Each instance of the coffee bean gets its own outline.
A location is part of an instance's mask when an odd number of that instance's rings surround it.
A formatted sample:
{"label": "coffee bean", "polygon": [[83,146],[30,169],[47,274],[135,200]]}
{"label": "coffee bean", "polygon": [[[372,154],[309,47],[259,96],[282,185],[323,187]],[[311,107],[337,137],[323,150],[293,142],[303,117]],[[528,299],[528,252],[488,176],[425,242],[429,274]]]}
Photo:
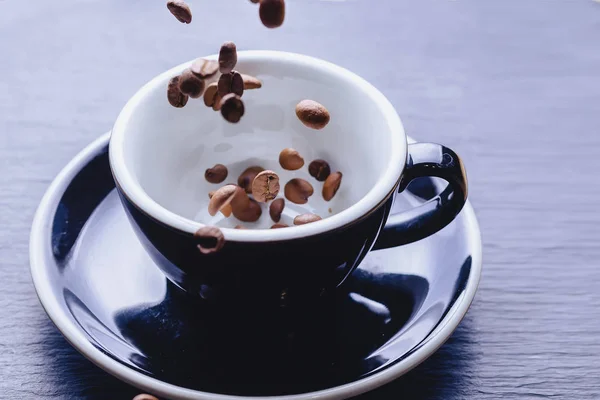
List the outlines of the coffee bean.
{"label": "coffee bean", "polygon": [[195,75],[201,79],[205,79],[209,78],[213,76],[218,72],[219,68],[219,62],[212,60],[208,60],[200,58],[193,62],[190,68],[191,72]]}
{"label": "coffee bean", "polygon": [[180,0],[169,0],[167,3],[167,7],[172,14],[176,17],[176,19],[183,23],[189,24],[192,20],[192,15],[190,7],[184,1]]}
{"label": "coffee bean", "polygon": [[179,88],[182,93],[187,95],[192,98],[199,98],[202,94],[204,90],[205,84],[203,80],[202,80],[192,73],[190,69],[186,69],[181,75],[179,79]]}
{"label": "coffee bean", "polygon": [[[221,208],[220,211],[226,218],[229,218],[231,216],[232,212],[232,208],[231,204],[228,204]],[[210,200],[214,195],[215,191],[212,191],[208,193]]]}
{"label": "coffee bean", "polygon": [[255,4],[259,3],[261,1],[259,0],[251,0],[249,1]]}
{"label": "coffee bean", "polygon": [[265,27],[270,28],[276,28],[282,25],[284,21],[285,17],[285,4],[284,0],[261,0],[259,8],[259,15],[262,22]]}
{"label": "coffee bean", "polygon": [[209,215],[213,216],[219,211],[232,202],[236,193],[237,186],[233,185],[227,185],[222,187],[215,192],[210,200],[208,207]]}
{"label": "coffee bean", "polygon": [[304,100],[296,105],[296,114],[300,121],[307,127],[318,130],[323,128],[330,122],[330,115],[327,109],[322,105],[312,100]]}
{"label": "coffee bean", "polygon": [[233,93],[229,93],[221,99],[220,105],[221,109],[221,113],[225,120],[231,123],[235,123],[239,122],[241,118],[244,114],[244,105],[242,101],[239,96]]}
{"label": "coffee bean", "polygon": [[260,202],[266,202],[275,199],[280,189],[279,178],[277,174],[270,170],[266,170],[259,173],[255,178],[252,184],[252,192],[254,199]]}
{"label": "coffee bean", "polygon": [[227,167],[221,164],[217,164],[213,167],[205,170],[205,179],[209,182],[215,184],[221,183],[227,178],[228,172]]}
{"label": "coffee bean", "polygon": [[304,160],[296,150],[292,148],[286,148],[280,152],[279,158],[279,162],[282,167],[287,170],[298,170],[304,166]]}
{"label": "coffee bean", "polygon": [[211,191],[208,193],[209,199],[213,199],[212,198],[214,195],[215,191]]}
{"label": "coffee bean", "polygon": [[281,223],[277,223],[273,225],[272,224],[271,229],[277,229],[290,227],[286,224]]}
{"label": "coffee bean", "polygon": [[[261,217],[262,213],[261,207],[256,200],[248,198],[248,202],[246,203],[246,207],[233,207],[233,215],[239,220],[245,222],[255,222]],[[247,197],[246,193],[242,190],[243,195]]]}
{"label": "coffee bean", "polygon": [[262,86],[262,82],[257,78],[249,75],[243,74],[241,74],[243,80],[244,86],[244,90],[248,90],[261,88]]}
{"label": "coffee bean", "polygon": [[246,230],[247,228],[242,225],[237,225],[233,228],[235,229],[242,230]]}
{"label": "coffee bean", "polygon": [[252,166],[243,171],[239,177],[237,182],[239,186],[243,188],[248,194],[252,194],[252,184],[256,176],[260,172],[264,171],[264,168],[257,166]]}
{"label": "coffee bean", "polygon": [[328,176],[328,177],[325,181],[322,192],[323,197],[325,201],[330,201],[334,197],[338,190],[341,184],[342,178],[342,172],[335,172]]}
{"label": "coffee bean", "polygon": [[302,225],[318,221],[322,219],[321,217],[315,214],[309,213],[305,213],[307,214],[302,214],[295,217],[293,221],[294,225]]}
{"label": "coffee bean", "polygon": [[233,70],[237,63],[237,52],[236,45],[232,42],[225,42],[221,47],[219,54],[218,60],[219,64],[219,69],[222,74],[228,74]]}
{"label": "coffee bean", "polygon": [[225,239],[223,234],[221,230],[217,227],[211,226],[206,226],[199,229],[194,235],[194,239],[197,246],[199,250],[202,254],[210,254],[219,251],[223,247],[225,243]]}
{"label": "coffee bean", "polygon": [[214,82],[207,86],[203,96],[204,104],[208,107],[213,107],[216,101],[216,99],[218,95],[218,89],[217,84],[218,83]]}
{"label": "coffee bean", "polygon": [[218,91],[219,95],[224,96],[229,93],[234,93],[241,97],[243,95],[244,87],[243,79],[241,75],[238,71],[233,71],[230,73],[221,75],[218,82]]}
{"label": "coffee bean", "polygon": [[214,103],[212,107],[214,111],[218,111],[221,110],[221,106],[222,96],[221,96],[217,93],[214,99]]}
{"label": "coffee bean", "polygon": [[318,159],[311,162],[308,167],[310,175],[320,182],[325,181],[330,174],[330,167],[326,160]]}
{"label": "coffee bean", "polygon": [[285,206],[285,200],[282,198],[278,198],[273,201],[270,205],[269,209],[269,213],[271,218],[274,222],[279,222],[281,218],[282,213]]}
{"label": "coffee bean", "polygon": [[158,398],[149,394],[139,394],[132,399],[135,400],[159,400]]}
{"label": "coffee bean", "polygon": [[181,92],[179,88],[179,76],[175,76],[169,81],[167,93],[168,101],[173,107],[180,108],[184,107],[187,104],[189,97]]}
{"label": "coffee bean", "polygon": [[285,197],[290,201],[296,204],[305,204],[308,202],[308,198],[314,193],[314,189],[310,183],[303,179],[298,178],[294,178],[285,185],[284,192]]}

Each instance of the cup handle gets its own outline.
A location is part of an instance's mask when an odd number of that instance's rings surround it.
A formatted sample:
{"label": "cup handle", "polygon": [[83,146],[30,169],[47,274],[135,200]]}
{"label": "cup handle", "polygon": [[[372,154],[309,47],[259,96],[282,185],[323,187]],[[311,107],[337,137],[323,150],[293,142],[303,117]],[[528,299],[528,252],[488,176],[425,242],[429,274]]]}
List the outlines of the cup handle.
{"label": "cup handle", "polygon": [[413,209],[403,212],[390,215],[372,250],[383,249],[403,245],[420,240],[437,232],[452,222],[462,209],[467,199],[468,187],[466,173],[461,159],[454,151],[442,145],[431,143],[414,143],[408,145],[408,157],[403,176],[400,181],[398,191],[402,192],[413,179],[424,177],[438,177],[447,181],[448,185],[440,194],[423,204]]}

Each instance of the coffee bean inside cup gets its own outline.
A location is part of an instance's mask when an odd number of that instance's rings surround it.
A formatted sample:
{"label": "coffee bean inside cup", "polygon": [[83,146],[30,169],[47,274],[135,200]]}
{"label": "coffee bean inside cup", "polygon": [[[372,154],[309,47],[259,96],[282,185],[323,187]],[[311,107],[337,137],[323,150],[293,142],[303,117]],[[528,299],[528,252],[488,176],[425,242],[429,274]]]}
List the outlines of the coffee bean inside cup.
{"label": "coffee bean inside cup", "polygon": [[270,204],[269,209],[269,213],[272,220],[277,223],[280,221],[283,210],[285,206],[285,201],[283,198],[280,198],[276,199]]}
{"label": "coffee bean inside cup", "polygon": [[237,50],[236,45],[232,42],[225,42],[221,47],[219,54],[218,60],[219,64],[219,69],[222,74],[228,74],[233,70],[237,63]]}
{"label": "coffee bean inside cup", "polygon": [[184,2],[186,1],[180,0],[169,0],[167,3],[167,7],[172,14],[174,15],[177,20],[183,23],[189,24],[192,20],[192,13],[189,5]]}
{"label": "coffee bean inside cup", "polygon": [[239,186],[243,188],[248,194],[252,194],[252,184],[256,176],[260,172],[264,171],[264,168],[257,166],[251,166],[242,172],[238,178],[237,182]]}
{"label": "coffee bean inside cup", "polygon": [[330,115],[328,111],[324,106],[317,102],[312,100],[303,100],[296,105],[296,114],[299,120],[307,127],[318,130],[322,129],[330,122]]}
{"label": "coffee bean inside cup", "polygon": [[244,90],[248,90],[261,88],[262,87],[262,83],[258,78],[245,74],[241,74],[244,86]]}
{"label": "coffee bean inside cup", "polygon": [[207,255],[213,253],[218,252],[223,247],[225,243],[225,239],[223,234],[221,230],[217,227],[211,226],[206,226],[199,229],[194,235],[194,239],[197,246],[200,252]]}
{"label": "coffee bean inside cup", "polygon": [[326,160],[318,159],[313,161],[309,165],[308,170],[309,168],[309,174],[317,180],[321,182],[325,181],[330,174],[330,167]]}
{"label": "coffee bean inside cup", "polygon": [[318,221],[322,219],[321,217],[315,214],[309,213],[305,213],[307,214],[302,214],[295,217],[293,221],[294,225],[302,225]]}
{"label": "coffee bean inside cup", "polygon": [[216,215],[217,212],[221,210],[232,202],[236,194],[237,186],[233,185],[226,185],[215,191],[212,197],[209,202],[208,209],[209,214],[212,216]]}
{"label": "coffee bean inside cup", "polygon": [[325,201],[330,201],[334,197],[338,190],[341,184],[342,178],[342,172],[334,172],[327,177],[323,186],[322,193],[323,197]]}
{"label": "coffee bean inside cup", "polygon": [[168,101],[173,107],[180,108],[184,107],[187,104],[189,97],[181,92],[179,88],[179,76],[174,76],[169,82],[167,92]]}
{"label": "coffee bean inside cup", "polygon": [[228,174],[227,167],[222,164],[217,164],[211,168],[206,169],[205,174],[205,179],[209,182],[215,184],[221,183],[227,178]]}
{"label": "coffee bean inside cup", "polygon": [[277,229],[290,227],[286,224],[281,223],[277,223],[273,225],[272,224],[271,229]]}
{"label": "coffee bean inside cup", "polygon": [[221,113],[224,119],[231,123],[235,123],[239,122],[245,111],[244,105],[239,96],[233,93],[229,93],[222,98],[220,103],[220,107]]}
{"label": "coffee bean inside cup", "polygon": [[270,170],[266,170],[259,173],[255,178],[252,184],[252,193],[256,201],[261,202],[266,202],[275,199],[280,189],[279,178],[277,174]]}
{"label": "coffee bean inside cup", "polygon": [[282,150],[279,156],[279,162],[282,168],[289,170],[298,170],[304,166],[304,160],[299,153],[299,152],[292,148],[287,148]]}
{"label": "coffee bean inside cup", "polygon": [[195,75],[201,79],[207,79],[215,75],[219,70],[219,62],[212,60],[207,60],[203,58],[200,58],[193,62],[190,68],[191,72]]}
{"label": "coffee bean inside cup", "polygon": [[238,205],[236,200],[233,204],[233,215],[241,221],[250,223],[258,221],[262,214],[262,209],[260,205],[256,200],[248,198],[245,192],[242,189],[243,194],[248,200],[245,206]]}
{"label": "coffee bean inside cup", "polygon": [[268,28],[276,28],[282,25],[284,21],[285,17],[285,4],[284,0],[260,0],[259,13],[260,18],[264,26]]}
{"label": "coffee bean inside cup", "polygon": [[205,85],[204,81],[192,73],[190,69],[186,69],[181,75],[179,79],[179,88],[182,93],[192,98],[199,98],[202,94],[204,90]]}
{"label": "coffee bean inside cup", "polygon": [[308,198],[315,192],[311,184],[305,180],[300,178],[294,178],[287,183],[284,188],[284,194],[287,199],[292,202],[296,204],[305,204],[308,202]]}

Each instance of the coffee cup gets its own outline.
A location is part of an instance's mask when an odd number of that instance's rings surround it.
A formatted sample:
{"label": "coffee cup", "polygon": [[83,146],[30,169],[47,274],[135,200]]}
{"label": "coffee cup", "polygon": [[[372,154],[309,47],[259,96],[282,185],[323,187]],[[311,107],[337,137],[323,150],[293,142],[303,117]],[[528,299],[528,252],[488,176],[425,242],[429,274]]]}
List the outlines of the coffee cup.
{"label": "coffee cup", "polygon": [[[190,295],[206,300],[265,301],[274,305],[328,293],[341,284],[371,250],[403,245],[431,235],[450,223],[462,209],[467,197],[466,173],[458,155],[447,147],[431,143],[409,144],[397,111],[379,90],[354,73],[326,61],[303,55],[273,51],[240,51],[236,71],[260,78],[263,88],[244,92],[245,113],[238,124],[231,123],[201,101],[191,99],[184,108],[172,108],[166,97],[169,80],[189,67],[192,61],[177,66],[157,76],[141,88],[125,105],[114,124],[109,145],[110,165],[121,200],[137,235],[145,248],[170,281]],[[282,187],[292,178],[307,179],[314,188],[314,193],[303,206],[286,201],[282,219],[290,228],[269,229],[273,222],[264,203],[261,218],[256,223],[246,224],[219,213],[212,217],[208,212],[208,193],[227,183],[236,183],[238,175],[246,168],[256,165],[277,171]],[[439,177],[448,181],[447,188],[436,197],[409,211],[390,215],[396,194],[404,190],[414,178]],[[343,172],[342,184],[332,200],[326,202],[321,194],[323,184],[309,175],[307,165],[314,159],[326,159],[332,170]],[[329,110],[332,119],[324,129],[316,130],[305,127],[295,114],[295,104],[305,99],[317,100]],[[204,226],[218,226],[226,241],[219,251],[208,254],[199,251],[199,240],[194,234]],[[297,171],[285,171],[278,164],[279,151],[290,147],[296,149],[306,161],[305,166]],[[228,166],[228,178],[220,185],[210,184],[204,177],[205,170],[219,163]],[[292,225],[293,216],[306,212],[318,214],[322,220],[299,226]],[[240,222],[249,229],[233,229]]]}

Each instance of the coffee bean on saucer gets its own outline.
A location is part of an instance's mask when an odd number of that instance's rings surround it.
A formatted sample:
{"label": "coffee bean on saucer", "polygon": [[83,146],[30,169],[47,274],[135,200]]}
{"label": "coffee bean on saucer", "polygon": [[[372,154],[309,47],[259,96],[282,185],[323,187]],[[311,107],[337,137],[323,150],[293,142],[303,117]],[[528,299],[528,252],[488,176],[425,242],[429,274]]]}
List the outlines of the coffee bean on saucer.
{"label": "coffee bean on saucer", "polygon": [[309,213],[305,213],[307,214],[302,214],[295,217],[293,221],[294,225],[302,225],[318,221],[322,219],[321,217],[315,214]]}
{"label": "coffee bean on saucer", "polygon": [[231,203],[236,193],[237,186],[233,185],[226,185],[215,191],[212,197],[209,202],[208,209],[210,215],[213,216],[219,211]]}
{"label": "coffee bean on saucer", "polygon": [[282,150],[279,156],[279,162],[282,167],[287,170],[298,170],[304,166],[304,159],[300,156],[299,152],[292,148],[287,148]]}
{"label": "coffee bean on saucer", "polygon": [[330,167],[326,160],[318,159],[311,162],[308,167],[310,175],[320,182],[325,181],[330,174]]}
{"label": "coffee bean on saucer", "polygon": [[342,172],[336,172],[329,175],[325,181],[322,191],[322,194],[325,201],[330,201],[334,197],[338,190],[341,184],[342,178]]}
{"label": "coffee bean on saucer", "polygon": [[237,52],[236,45],[232,42],[225,42],[221,47],[219,54],[218,60],[219,64],[219,69],[222,74],[228,74],[233,70],[237,63]]}
{"label": "coffee bean on saucer", "polygon": [[179,88],[179,76],[175,76],[169,81],[167,93],[168,101],[173,107],[180,108],[184,107],[187,104],[189,97],[181,92]]}
{"label": "coffee bean on saucer", "polygon": [[167,3],[167,7],[172,14],[176,17],[176,19],[183,23],[189,24],[192,20],[192,15],[191,10],[189,6],[185,1],[181,0],[169,0]]}
{"label": "coffee bean on saucer", "polygon": [[284,188],[284,194],[287,199],[292,202],[296,204],[305,204],[308,202],[308,198],[315,192],[311,184],[305,180],[300,178],[294,178],[287,183]]}
{"label": "coffee bean on saucer", "polygon": [[243,94],[244,88],[244,84],[243,79],[240,73],[236,71],[232,71],[231,73],[221,75],[218,82],[218,93],[220,96],[224,96],[229,93],[234,93],[241,97]]}
{"label": "coffee bean on saucer", "polygon": [[261,0],[259,8],[259,15],[262,22],[265,27],[270,28],[276,28],[282,25],[284,21],[285,17],[285,4],[284,0]]}
{"label": "coffee bean on saucer", "polygon": [[322,129],[330,122],[330,115],[327,109],[322,105],[312,100],[303,100],[296,105],[296,114],[300,121],[307,127],[318,130]]}
{"label": "coffee bean on saucer", "polygon": [[218,90],[217,83],[213,82],[206,87],[203,97],[204,103],[207,107],[213,107],[216,102],[218,95]]}
{"label": "coffee bean on saucer", "polygon": [[205,179],[209,182],[215,184],[221,183],[227,178],[228,172],[227,167],[222,164],[216,164],[214,167],[206,169],[205,174]]}
{"label": "coffee bean on saucer", "polygon": [[262,87],[262,83],[258,78],[245,74],[241,74],[242,79],[244,84],[244,90],[248,90],[261,88]]}
{"label": "coffee bean on saucer", "polygon": [[191,72],[195,75],[201,79],[206,79],[211,77],[215,75],[219,70],[219,62],[212,60],[207,60],[203,58],[199,58],[193,62],[190,68]]}
{"label": "coffee bean on saucer", "polygon": [[252,194],[252,184],[256,176],[260,172],[264,171],[264,168],[257,166],[251,166],[242,172],[237,181],[238,185],[244,189],[248,194]]}
{"label": "coffee bean on saucer", "polygon": [[245,111],[243,103],[239,96],[233,93],[229,93],[221,99],[220,105],[221,113],[225,120],[231,123],[235,123],[239,122]]}
{"label": "coffee bean on saucer", "polygon": [[270,205],[269,209],[269,213],[272,220],[276,223],[280,221],[283,210],[285,206],[285,200],[282,198],[278,198],[273,201]]}
{"label": "coffee bean on saucer", "polygon": [[159,400],[158,398],[149,394],[139,394],[132,399],[135,400]]}
{"label": "coffee bean on saucer", "polygon": [[199,229],[194,235],[194,239],[199,250],[203,254],[210,254],[218,251],[223,247],[225,243],[225,239],[223,234],[221,230],[217,227],[213,226],[206,226]]}
{"label": "coffee bean on saucer", "polygon": [[179,88],[182,93],[187,95],[192,98],[199,98],[202,94],[204,90],[205,85],[204,81],[192,73],[190,69],[186,69],[181,75],[179,79]]}
{"label": "coffee bean on saucer", "polygon": [[270,170],[266,170],[259,173],[255,178],[252,184],[252,193],[256,201],[261,202],[266,202],[275,199],[280,189],[279,178],[277,174]]}
{"label": "coffee bean on saucer", "polygon": [[290,227],[286,224],[280,223],[275,223],[277,224],[272,225],[270,229],[277,229]]}

